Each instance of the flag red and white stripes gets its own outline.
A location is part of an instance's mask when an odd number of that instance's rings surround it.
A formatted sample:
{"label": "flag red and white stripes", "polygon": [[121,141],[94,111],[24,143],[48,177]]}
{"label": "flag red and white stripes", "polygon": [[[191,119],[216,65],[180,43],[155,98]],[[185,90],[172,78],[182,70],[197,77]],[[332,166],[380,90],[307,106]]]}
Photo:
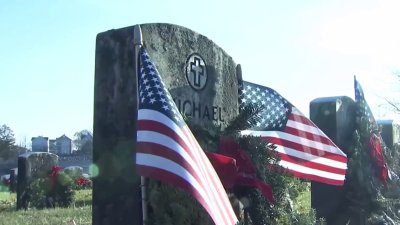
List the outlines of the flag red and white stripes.
{"label": "flag red and white stripes", "polygon": [[140,52],[140,60],[141,66],[139,77],[139,105],[137,127],[137,142],[136,165],[137,170],[140,175],[157,179],[181,188],[193,195],[196,200],[203,206],[217,225],[234,225],[238,221],[225,191],[213,167],[191,132],[183,120],[168,91],[165,87],[157,71],[143,47]]}
{"label": "flag red and white stripes", "polygon": [[303,115],[297,108],[292,105],[275,91],[269,88],[247,82],[243,82],[243,86],[240,92],[241,100],[241,106],[247,102],[263,104],[266,108],[262,120],[256,128],[241,132],[243,134],[260,136],[270,143],[274,143],[281,158],[280,165],[282,166],[297,177],[308,179],[334,185],[343,185],[344,183],[347,166],[347,156],[310,120]]}

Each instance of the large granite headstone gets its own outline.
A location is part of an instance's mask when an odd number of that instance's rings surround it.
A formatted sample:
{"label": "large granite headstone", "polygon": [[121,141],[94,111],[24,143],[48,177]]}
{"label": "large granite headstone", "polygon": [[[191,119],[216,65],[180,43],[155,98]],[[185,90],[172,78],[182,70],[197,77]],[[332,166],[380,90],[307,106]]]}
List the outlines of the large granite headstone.
{"label": "large granite headstone", "polygon": [[58,156],[54,154],[46,152],[31,152],[22,154],[18,158],[18,173],[17,178],[18,176],[17,193],[17,209],[21,209],[23,207],[23,203],[21,198],[24,192],[32,180],[39,177],[47,176],[47,174],[53,167],[57,165],[58,161]]}
{"label": "large granite headstone", "polygon": [[[310,118],[331,140],[349,156],[349,152],[347,150],[352,142],[353,133],[355,128],[355,103],[351,98],[344,96],[339,96],[337,97],[333,97],[317,98],[310,103]],[[343,224],[343,217],[337,216],[344,214],[346,208],[345,197],[345,191],[343,186],[337,186],[316,182],[311,182],[311,205],[316,211],[317,217],[324,217],[327,221],[327,225],[339,225]]]}
{"label": "large granite headstone", "polygon": [[[133,35],[134,26],[113,30],[98,34],[96,42],[96,54],[94,116],[94,137],[93,161],[99,170],[98,176],[93,179],[93,224],[137,225],[142,224],[140,204],[140,179],[135,172],[135,155],[137,104],[137,82],[135,74]],[[184,27],[168,24],[142,24],[141,28],[145,45],[164,82],[172,95],[181,113],[192,118],[193,122],[205,126],[209,124],[215,124],[223,126],[238,113],[238,86],[237,75],[241,75],[240,68],[235,63],[230,56],[208,38]]]}
{"label": "large granite headstone", "polygon": [[399,143],[400,139],[400,124],[398,121],[394,120],[378,120],[377,122],[381,129],[381,136],[387,147],[392,148],[393,148],[396,143]]}

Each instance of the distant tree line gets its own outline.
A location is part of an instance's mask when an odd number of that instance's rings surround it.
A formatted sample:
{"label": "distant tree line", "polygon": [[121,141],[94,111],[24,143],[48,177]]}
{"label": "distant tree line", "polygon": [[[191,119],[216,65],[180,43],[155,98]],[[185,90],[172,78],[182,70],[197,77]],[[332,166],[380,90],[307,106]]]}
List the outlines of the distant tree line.
{"label": "distant tree line", "polygon": [[[27,150],[25,147],[19,146],[15,143],[15,136],[13,131],[8,125],[2,124],[4,125],[0,125],[0,160],[17,159],[18,155],[26,152]],[[93,149],[92,144],[93,146],[93,137],[92,133],[88,130],[82,130],[74,134],[73,143],[75,147],[75,154],[81,155],[92,156]]]}
{"label": "distant tree line", "polygon": [[15,158],[19,155],[19,153],[25,150],[24,148],[16,145],[15,143],[15,139],[14,134],[11,128],[4,124],[0,126],[0,158],[4,160]]}
{"label": "distant tree line", "polygon": [[87,130],[81,130],[83,131],[76,132],[74,136],[73,143],[76,149],[75,155],[76,154],[90,156],[92,156],[93,150],[93,137],[92,132],[91,132]]}

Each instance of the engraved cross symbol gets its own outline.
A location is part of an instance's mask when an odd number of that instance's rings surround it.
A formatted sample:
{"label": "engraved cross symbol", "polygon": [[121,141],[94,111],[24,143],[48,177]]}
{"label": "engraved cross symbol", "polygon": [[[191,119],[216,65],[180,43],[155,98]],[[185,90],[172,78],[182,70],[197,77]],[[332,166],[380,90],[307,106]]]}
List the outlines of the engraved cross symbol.
{"label": "engraved cross symbol", "polygon": [[202,75],[203,77],[204,75],[204,66],[202,65],[200,65],[200,58],[196,57],[194,57],[194,62],[190,62],[190,72],[192,72],[194,76],[194,84],[196,87],[200,87],[201,85],[200,80]]}

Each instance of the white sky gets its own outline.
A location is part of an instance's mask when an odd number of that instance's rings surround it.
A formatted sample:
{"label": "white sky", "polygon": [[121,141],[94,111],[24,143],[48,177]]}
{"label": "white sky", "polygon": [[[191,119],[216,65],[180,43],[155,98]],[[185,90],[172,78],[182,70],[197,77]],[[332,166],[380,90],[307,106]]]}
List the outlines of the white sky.
{"label": "white sky", "polygon": [[171,1],[157,0],[135,1],[97,1],[63,0],[9,1],[3,0],[0,5],[0,94],[1,98],[0,113],[0,124],[6,124],[14,130],[18,142],[40,135],[54,138],[65,134],[72,137],[74,133],[83,129],[93,129],[93,93],[95,40],[96,34],[111,29],[152,22],[171,23],[187,27],[210,38],[232,56],[235,62],[242,65],[244,79],[273,88],[299,108],[304,114],[308,115],[309,102],[316,98],[345,95],[354,98],[353,79],[355,74],[362,85],[368,102],[377,118],[393,116],[383,107],[377,107],[384,103],[383,98],[395,99],[399,97],[400,83],[394,73],[400,70],[400,28],[400,1],[390,0],[361,1],[353,0],[319,1],[315,0],[295,1],[236,0],[202,1]]}

